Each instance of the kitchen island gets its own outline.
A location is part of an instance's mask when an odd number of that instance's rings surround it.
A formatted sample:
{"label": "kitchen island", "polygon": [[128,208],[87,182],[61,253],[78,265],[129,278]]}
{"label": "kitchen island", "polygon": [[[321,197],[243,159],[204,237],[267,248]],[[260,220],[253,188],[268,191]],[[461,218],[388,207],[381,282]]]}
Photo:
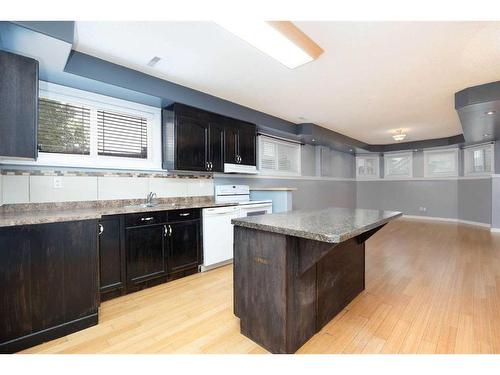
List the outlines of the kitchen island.
{"label": "kitchen island", "polygon": [[240,320],[240,329],[243,334],[273,353],[293,353],[325,325],[365,288],[365,241],[390,221],[402,215],[400,212],[359,209],[332,208],[317,210],[301,210],[283,213],[233,219],[234,229],[234,313]]}

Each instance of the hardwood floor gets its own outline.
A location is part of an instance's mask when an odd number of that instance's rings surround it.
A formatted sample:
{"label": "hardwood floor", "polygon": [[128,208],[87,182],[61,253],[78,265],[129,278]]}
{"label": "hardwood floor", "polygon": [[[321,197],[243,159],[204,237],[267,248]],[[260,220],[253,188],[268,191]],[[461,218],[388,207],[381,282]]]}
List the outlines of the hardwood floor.
{"label": "hardwood floor", "polygon": [[[398,219],[384,228],[367,242],[366,255],[366,290],[300,349],[298,353],[500,353],[500,234],[491,234],[489,230],[471,226],[436,222]],[[266,351],[239,333],[239,320],[232,314],[232,266],[227,267],[192,276],[103,303],[100,309],[100,321],[99,325],[29,349],[24,353],[266,353]]]}

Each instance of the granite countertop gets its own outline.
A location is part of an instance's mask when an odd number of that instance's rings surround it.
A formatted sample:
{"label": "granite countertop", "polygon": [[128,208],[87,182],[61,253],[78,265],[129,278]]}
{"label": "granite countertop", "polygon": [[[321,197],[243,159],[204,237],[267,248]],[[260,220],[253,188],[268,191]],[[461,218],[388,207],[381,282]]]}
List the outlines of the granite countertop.
{"label": "granite countertop", "polygon": [[297,188],[285,187],[250,187],[250,191],[295,191],[299,190]]}
{"label": "granite countertop", "polygon": [[364,209],[351,209],[345,208],[332,207],[328,208],[315,210],[300,210],[274,214],[270,214],[233,219],[232,223],[238,226],[265,231],[288,235],[330,243],[340,243],[395,219],[403,215],[401,212]]}
{"label": "granite countertop", "polygon": [[0,227],[48,223],[70,221],[94,219],[98,219],[105,215],[110,215],[173,210],[183,209],[204,208],[231,206],[236,205],[231,203],[215,203],[213,199],[208,198],[202,199],[191,199],[182,198],[178,199],[169,199],[154,206],[150,207],[140,207],[136,205],[144,202],[143,201],[131,203],[128,201],[110,201],[106,203],[101,202],[97,203],[92,207],[91,203],[83,202],[55,203],[18,205],[18,209],[13,205],[9,205],[10,207],[0,210]]}

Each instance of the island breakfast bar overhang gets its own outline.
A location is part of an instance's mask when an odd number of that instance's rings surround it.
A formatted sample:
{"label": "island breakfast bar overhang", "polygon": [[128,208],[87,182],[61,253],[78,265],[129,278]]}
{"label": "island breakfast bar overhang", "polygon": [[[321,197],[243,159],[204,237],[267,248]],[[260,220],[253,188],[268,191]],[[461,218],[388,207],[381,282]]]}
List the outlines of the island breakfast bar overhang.
{"label": "island breakfast bar overhang", "polygon": [[285,213],[233,219],[234,229],[234,313],[240,320],[240,332],[273,353],[294,353],[307,341],[365,289],[365,241],[392,220],[403,215],[399,212],[341,208],[328,208],[320,210],[299,210]]}

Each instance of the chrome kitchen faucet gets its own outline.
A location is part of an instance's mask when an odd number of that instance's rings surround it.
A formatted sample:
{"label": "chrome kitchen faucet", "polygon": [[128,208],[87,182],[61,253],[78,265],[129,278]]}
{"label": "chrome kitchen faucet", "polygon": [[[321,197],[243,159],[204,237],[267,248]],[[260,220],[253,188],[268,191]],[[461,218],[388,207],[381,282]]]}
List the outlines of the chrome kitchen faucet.
{"label": "chrome kitchen faucet", "polygon": [[149,193],[148,194],[146,200],[146,204],[148,205],[152,205],[153,203],[153,199],[157,197],[156,193],[152,192],[151,192]]}

